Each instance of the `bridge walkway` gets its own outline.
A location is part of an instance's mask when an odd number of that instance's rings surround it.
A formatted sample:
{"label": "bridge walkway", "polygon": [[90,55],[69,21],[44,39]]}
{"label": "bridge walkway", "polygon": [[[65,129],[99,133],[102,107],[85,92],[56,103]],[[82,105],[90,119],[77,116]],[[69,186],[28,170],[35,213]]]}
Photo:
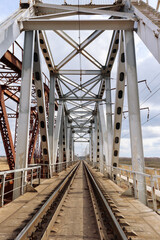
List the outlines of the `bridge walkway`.
{"label": "bridge walkway", "polygon": [[[66,196],[54,223],[52,226],[51,230],[45,239],[65,240],[69,238],[78,240],[83,239],[104,239],[99,237],[99,228],[95,214],[95,207],[90,203],[93,203],[89,189],[88,181],[84,174],[84,169],[81,164],[77,169],[74,179],[70,186]],[[109,179],[105,177],[98,171],[87,164],[86,165],[96,182],[108,203],[113,213],[127,237],[127,239],[145,240],[149,239],[160,240],[160,216],[155,212],[141,203],[136,198],[121,195],[125,191]],[[37,211],[41,208],[48,197],[55,189],[56,187],[62,180],[74,167],[74,166],[49,179],[42,181],[41,185],[35,188],[36,191],[26,193],[10,203],[1,208],[0,209],[0,240],[9,240],[14,239],[33,217]],[[113,228],[112,230],[108,239],[113,239]],[[104,209],[101,205],[100,213],[104,214]],[[29,240],[33,238],[25,238]],[[97,194],[96,197],[98,199]]]}

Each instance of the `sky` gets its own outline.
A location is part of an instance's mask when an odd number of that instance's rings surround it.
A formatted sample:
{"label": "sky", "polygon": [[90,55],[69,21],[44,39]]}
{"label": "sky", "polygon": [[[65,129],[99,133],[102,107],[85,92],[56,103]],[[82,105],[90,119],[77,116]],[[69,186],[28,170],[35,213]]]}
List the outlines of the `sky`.
{"label": "sky", "polygon": [[[141,111],[141,116],[142,128],[144,151],[144,155],[147,157],[160,157],[160,149],[159,145],[160,141],[160,104],[159,106],[160,98],[160,69],[159,64],[152,55],[139,38],[135,33],[136,58],[137,62],[137,67],[138,81],[146,79],[147,85],[143,82],[138,84],[139,88],[140,104],[140,108],[149,108]],[[103,33],[99,38],[97,38],[94,45],[91,44],[87,49],[90,53],[94,56],[103,64],[106,57],[107,51],[109,44],[111,36],[111,31]],[[63,45],[63,41],[59,37],[49,31],[47,34],[54,40],[50,42],[52,51],[56,62],[58,63],[61,59],[63,54],[67,55],[71,49],[68,44],[64,49]],[[130,157],[130,150],[128,113],[125,113],[123,117],[122,128],[122,135],[120,153],[120,157]],[[0,21],[2,21],[8,17],[12,13],[17,10],[19,4],[19,0],[8,0],[6,5],[6,0],[0,0],[0,11],[1,9]],[[112,78],[111,87],[115,87],[116,79],[117,61],[116,61],[113,68],[112,73]],[[76,153],[80,155],[86,153],[86,145],[79,144],[81,145],[76,146]],[[65,68],[69,68],[71,64],[78,65],[78,57],[76,58]],[[3,144],[0,137],[0,155],[4,154]],[[127,95],[126,93],[124,103],[124,110],[128,111],[127,100]],[[85,32],[81,33],[81,41],[87,36],[89,35],[89,32]],[[83,61],[81,66],[89,68],[91,67],[87,62]],[[151,4],[154,8],[156,5],[156,0],[149,0],[149,4]],[[78,43],[78,33],[72,33],[72,35]],[[112,102],[114,103],[115,99],[115,91],[112,91]],[[23,46],[23,35],[21,35],[18,40]],[[12,130],[12,134],[14,135],[14,123],[10,122]],[[58,0],[48,0],[44,2],[54,3]],[[99,2],[106,2],[106,0],[102,0]],[[71,4],[74,0],[70,0]],[[114,2],[110,0],[108,3]],[[113,106],[113,112],[114,110],[114,105]],[[82,0],[83,4],[84,0]]]}

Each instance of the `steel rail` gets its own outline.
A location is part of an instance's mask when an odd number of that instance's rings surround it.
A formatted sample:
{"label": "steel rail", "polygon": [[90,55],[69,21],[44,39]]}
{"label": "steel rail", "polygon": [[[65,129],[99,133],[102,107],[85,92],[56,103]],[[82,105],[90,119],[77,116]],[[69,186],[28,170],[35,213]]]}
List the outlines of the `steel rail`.
{"label": "steel rail", "polygon": [[71,175],[75,173],[78,168],[80,163],[78,163],[67,175],[61,182],[57,187],[50,197],[49,198],[44,204],[33,217],[21,231],[14,240],[18,240],[25,239],[28,237],[28,232],[36,225],[37,221],[43,213],[45,214],[49,207],[52,203],[54,199],[62,188],[66,185],[65,184],[68,180]]}
{"label": "steel rail", "polygon": [[105,206],[108,213],[110,217],[111,218],[115,228],[116,228],[116,230],[120,238],[117,239],[121,240],[119,239],[124,240],[128,240],[128,239],[125,234],[116,218],[111,209],[108,203],[99,187],[90,171],[85,163],[84,165],[91,180],[98,193],[101,198],[102,202],[103,200],[104,206]]}

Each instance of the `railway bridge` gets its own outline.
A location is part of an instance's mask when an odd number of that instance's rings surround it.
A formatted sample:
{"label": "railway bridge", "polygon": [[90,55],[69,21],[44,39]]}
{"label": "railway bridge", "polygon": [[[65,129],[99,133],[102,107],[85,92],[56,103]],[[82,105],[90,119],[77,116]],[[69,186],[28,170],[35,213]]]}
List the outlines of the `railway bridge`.
{"label": "railway bridge", "polygon": [[[118,239],[160,239],[160,222],[159,209],[160,199],[159,182],[160,176],[159,169],[145,167],[140,111],[138,84],[147,80],[138,80],[134,37],[138,35],[155,59],[160,63],[160,1],[156,0],[156,9],[148,1],[134,0],[112,0],[108,1],[80,0],[76,1],[68,0],[61,1],[21,0],[17,11],[0,24],[0,131],[9,168],[4,171],[0,170],[0,239],[75,239]],[[131,153],[131,165],[121,167],[119,159],[124,102],[127,95]],[[81,144],[86,144],[89,150],[82,159],[76,156],[76,148],[81,148]],[[103,42],[106,37],[107,47],[103,53],[99,52],[98,44]],[[116,64],[116,86],[112,89],[112,71]],[[111,97],[115,90],[115,100]]]}

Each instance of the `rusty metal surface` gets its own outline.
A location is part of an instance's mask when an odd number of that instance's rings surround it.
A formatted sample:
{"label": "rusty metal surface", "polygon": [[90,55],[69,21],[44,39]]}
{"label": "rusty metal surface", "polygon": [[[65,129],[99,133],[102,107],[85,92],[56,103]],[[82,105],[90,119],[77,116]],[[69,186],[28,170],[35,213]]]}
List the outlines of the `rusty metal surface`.
{"label": "rusty metal surface", "polygon": [[5,105],[4,100],[4,93],[0,85],[0,130],[2,137],[5,150],[5,151],[7,158],[8,163],[10,167],[10,169],[14,169],[15,163],[15,151],[13,143],[13,141],[9,124],[7,114]]}

